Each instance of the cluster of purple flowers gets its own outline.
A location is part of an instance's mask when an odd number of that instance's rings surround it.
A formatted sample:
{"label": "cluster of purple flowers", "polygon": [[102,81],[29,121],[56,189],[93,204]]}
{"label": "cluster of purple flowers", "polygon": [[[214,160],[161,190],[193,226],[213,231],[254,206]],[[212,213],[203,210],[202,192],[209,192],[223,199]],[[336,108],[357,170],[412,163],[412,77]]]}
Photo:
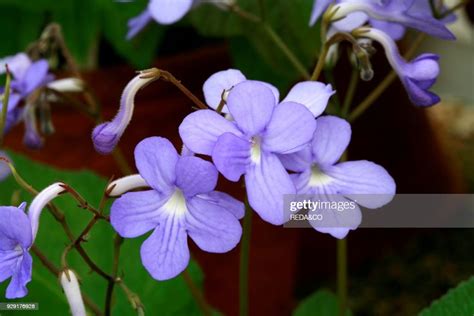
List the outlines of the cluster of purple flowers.
{"label": "cluster of purple flowers", "polygon": [[[436,37],[449,40],[455,39],[454,35],[446,28],[446,24],[455,21],[456,17],[452,14],[440,19],[434,17],[429,0],[410,0],[406,1],[390,0],[316,0],[313,9],[310,24],[313,25],[324,13],[324,19],[331,23],[331,27],[328,32],[328,37],[338,32],[350,32],[358,38],[379,42],[383,46],[388,60],[402,82],[412,103],[417,106],[430,106],[436,104],[440,101],[438,96],[429,91],[435,82],[439,74],[438,54],[423,54],[417,57],[410,62],[405,61],[399,52],[395,41],[402,38],[407,28],[412,28]],[[443,15],[447,11],[443,5],[435,5],[439,15]]]}
{"label": "cluster of purple flowers", "polygon": [[[122,237],[133,238],[152,232],[141,247],[142,263],[154,279],[163,280],[175,277],[185,269],[190,259],[188,236],[204,251],[215,253],[228,252],[237,246],[243,233],[239,219],[245,214],[244,204],[226,193],[215,190],[219,173],[231,182],[244,181],[249,205],[265,222],[280,226],[289,220],[284,209],[284,196],[311,195],[323,201],[356,202],[358,206],[348,214],[334,212],[322,223],[310,222],[316,230],[341,239],[360,225],[362,216],[359,207],[378,208],[390,202],[396,190],[395,182],[383,167],[368,161],[340,161],[350,142],[352,129],[347,121],[333,116],[323,115],[329,100],[335,92],[330,85],[314,81],[297,83],[281,101],[278,89],[268,83],[248,79],[238,70],[230,69],[213,74],[204,84],[203,90],[208,109],[198,110],[187,116],[178,128],[184,146],[180,154],[167,139],[159,137],[146,138],[135,148],[135,161],[139,174],[120,179],[111,184],[109,195],[118,197],[111,207],[111,224]],[[384,47],[389,61],[401,79],[413,103],[420,106],[430,106],[440,99],[429,90],[439,74],[438,55],[424,54],[409,62],[400,57],[395,41],[402,36],[406,27],[414,28],[435,36],[448,39],[453,37],[444,25],[453,18],[441,20],[434,19],[427,0],[414,1],[376,0],[316,0],[311,19],[313,25],[322,14],[332,25],[329,33],[351,32],[354,37],[378,41]],[[0,207],[0,282],[12,278],[5,297],[10,298],[24,297],[27,292],[26,285],[31,279],[32,260],[29,252],[38,231],[39,215],[46,204],[64,190],[61,184],[52,184],[35,198],[26,215],[24,203],[19,207]],[[37,148],[41,143],[34,119],[28,119],[29,100],[33,92],[44,86],[60,89],[61,85],[54,82],[46,60],[32,61],[23,53],[6,60],[14,77],[8,110],[6,131],[22,119],[26,125],[25,143]],[[132,118],[136,93],[154,79],[140,74],[125,87],[117,116],[111,121],[97,126],[91,134],[97,152],[108,154],[114,149]],[[151,0],[145,12],[130,21],[130,38],[153,19],[163,24],[175,23],[202,0]],[[226,9],[233,1],[213,1],[217,5]],[[207,155],[212,162],[195,155]],[[18,107],[22,99],[27,106]],[[144,187],[150,187],[144,191],[134,191]]]}
{"label": "cluster of purple flowers", "polygon": [[[244,214],[244,204],[222,192],[214,191],[219,171],[227,179],[235,182],[244,179],[249,204],[263,220],[275,225],[283,225],[288,219],[284,211],[284,195],[313,194],[321,199],[331,200],[336,197],[348,201],[356,194],[372,194],[357,202],[362,206],[376,208],[388,203],[395,193],[395,182],[382,167],[367,161],[358,161],[336,164],[349,143],[351,134],[348,122],[332,116],[321,116],[334,92],[330,85],[310,81],[297,83],[280,103],[279,90],[265,82],[249,80],[238,70],[230,69],[213,74],[203,85],[205,98],[210,108],[193,112],[185,118],[178,129],[185,146],[180,156],[167,139],[154,137],[143,140],[135,149],[135,159],[139,174],[120,179],[111,184],[111,196],[120,196],[113,204],[111,210],[111,224],[122,237],[132,238],[154,231],[142,245],[141,254],[143,264],[154,278],[160,280],[172,278],[184,270],[189,260],[187,235],[203,250],[217,253],[229,251],[238,244],[242,231],[239,220]],[[93,131],[93,140],[98,152],[111,152],[131,119],[134,106],[133,96],[147,81],[138,74],[125,89],[119,113],[111,122],[104,123]],[[338,238],[344,238],[350,230],[357,228],[362,218],[358,208],[348,219],[341,216],[315,228]],[[199,158],[195,154],[211,156],[213,163]],[[145,186],[151,187],[150,191],[128,192]],[[374,198],[381,195],[385,198]]]}
{"label": "cluster of purple flowers", "polygon": [[[327,33],[328,38],[338,32],[344,32],[349,33],[365,26],[364,31],[356,32],[358,38],[379,42],[384,48],[389,62],[400,78],[412,103],[418,106],[432,106],[440,101],[438,96],[429,91],[435,82],[439,74],[438,56],[434,54],[423,54],[409,62],[405,61],[400,55],[397,46],[394,41],[401,39],[405,33],[407,28],[412,28],[430,35],[444,39],[455,39],[454,35],[444,26],[456,20],[455,14],[445,14],[447,10],[440,1],[433,1],[434,7],[442,18],[438,19],[433,16],[432,7],[429,0],[409,0],[405,1],[393,0],[315,0],[309,25],[314,25],[324,14],[331,26]],[[229,8],[234,2],[223,0],[208,1],[190,0],[171,1],[167,0],[151,0],[144,12],[129,21],[129,31],[127,37],[129,39],[135,36],[152,20],[165,25],[174,23],[180,20],[193,8],[204,2],[209,2],[223,9]],[[331,48],[330,58],[336,54],[337,50],[337,45]]]}
{"label": "cluster of purple flowers", "polygon": [[[43,100],[47,95],[37,92],[46,87],[50,89],[62,92],[75,92],[81,90],[80,83],[77,79],[70,78],[57,80],[50,72],[48,61],[44,59],[33,61],[24,53],[19,53],[15,55],[7,57],[1,60],[0,72],[6,72],[6,64],[12,76],[10,96],[7,108],[6,124],[3,132],[6,133],[17,124],[24,122],[25,127],[24,142],[29,148],[36,149],[42,147],[43,141],[38,128],[36,112],[40,104],[46,104],[48,100]],[[0,109],[3,109],[3,96],[0,99]],[[0,90],[2,95],[5,89],[3,86]]]}

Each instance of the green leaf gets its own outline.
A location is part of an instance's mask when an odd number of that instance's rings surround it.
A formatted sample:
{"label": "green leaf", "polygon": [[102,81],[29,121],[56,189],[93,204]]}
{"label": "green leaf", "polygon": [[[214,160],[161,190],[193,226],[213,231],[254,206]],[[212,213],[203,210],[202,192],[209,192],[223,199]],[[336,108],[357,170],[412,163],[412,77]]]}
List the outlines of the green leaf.
{"label": "green leaf", "polygon": [[271,66],[266,63],[247,39],[243,37],[238,37],[230,40],[230,47],[231,55],[235,67],[239,69],[250,79],[265,81],[274,85],[282,92],[286,91],[291,84],[296,78],[292,75],[277,73]]}
{"label": "green leaf", "polygon": [[[199,311],[182,277],[163,282],[154,281],[143,267],[140,260],[140,246],[145,237],[125,240],[122,247],[119,271],[128,287],[139,295],[149,315],[199,315]],[[37,189],[42,189],[55,181],[62,181],[72,186],[93,205],[97,205],[101,198],[107,180],[88,171],[63,171],[34,162],[22,156],[9,152],[8,154],[20,174]],[[41,315],[69,315],[69,308],[56,277],[43,267],[38,259],[34,256],[33,281],[28,286],[30,295],[17,301],[25,302],[39,302]],[[60,226],[45,209],[41,219],[36,246],[59,268],[61,254],[69,242]],[[112,264],[114,232],[108,223],[101,221],[92,230],[84,247],[99,267],[106,271],[111,271]],[[90,270],[74,250],[68,257],[69,266],[79,274],[82,292],[87,294],[99,307],[103,308],[107,282]],[[56,199],[55,203],[65,214],[68,222],[76,237],[83,230],[92,217],[90,213],[77,207],[77,203],[67,194]],[[136,315],[120,288],[115,288],[114,313],[120,315]],[[10,205],[12,196],[20,188],[11,177],[0,184],[0,205]],[[189,271],[198,286],[202,287],[203,276],[196,263],[190,262]],[[21,201],[30,201],[31,197],[22,190]],[[0,284],[0,292],[2,296],[9,281]],[[25,312],[15,312],[19,315],[29,314]]]}
{"label": "green leaf", "polygon": [[66,7],[52,7],[52,21],[60,23],[66,44],[74,56],[77,60],[79,64],[89,66],[95,66],[95,60],[96,52],[99,40],[100,12],[100,1],[96,0],[69,0]]}
{"label": "green leaf", "polygon": [[0,19],[1,23],[0,32],[1,43],[0,48],[0,57],[15,54],[27,48],[28,44],[37,39],[40,34],[41,30],[40,30],[45,20],[45,16],[42,14],[35,11],[22,9],[11,5],[8,6],[0,5]]}
{"label": "green leaf", "polygon": [[[308,297],[301,302],[294,311],[292,315],[295,316],[334,316],[339,314],[339,309],[337,297],[331,292],[327,290],[319,290]],[[348,316],[352,315],[351,311],[347,311],[346,314]]]}
{"label": "green leaf", "polygon": [[[290,61],[288,57],[276,43],[274,39],[267,30],[262,23],[247,22],[241,22],[242,35],[237,39],[232,38],[230,47],[232,56],[237,66],[252,74],[258,74],[259,77],[252,76],[253,79],[265,80],[265,78],[272,78],[271,82],[275,82],[281,89],[287,90],[290,84],[301,79],[302,75]],[[314,66],[320,46],[319,27],[308,27],[313,0],[264,0],[264,18],[265,24],[269,25],[281,40],[309,73]],[[260,8],[258,2],[250,0],[238,1],[242,7],[256,15],[260,14]]]}
{"label": "green leaf", "polygon": [[137,2],[123,3],[112,1],[108,1],[104,4],[103,17],[103,32],[106,39],[114,48],[117,52],[134,66],[138,68],[144,68],[149,67],[155,55],[158,45],[163,37],[164,33],[164,27],[159,25],[153,21],[134,38],[130,41],[126,40],[126,36],[128,29],[127,23],[129,19],[136,16],[142,12],[146,6],[147,1],[142,0]]}
{"label": "green leaf", "polygon": [[455,288],[451,290],[441,298],[433,302],[431,306],[423,310],[418,316],[445,316],[449,315],[464,316],[474,316],[474,276],[470,279],[461,283]]}
{"label": "green leaf", "polygon": [[201,35],[211,37],[229,37],[239,35],[241,35],[243,31],[242,26],[242,20],[230,12],[220,9],[214,5],[206,4],[208,5],[201,5],[191,12],[189,18],[193,26]]}

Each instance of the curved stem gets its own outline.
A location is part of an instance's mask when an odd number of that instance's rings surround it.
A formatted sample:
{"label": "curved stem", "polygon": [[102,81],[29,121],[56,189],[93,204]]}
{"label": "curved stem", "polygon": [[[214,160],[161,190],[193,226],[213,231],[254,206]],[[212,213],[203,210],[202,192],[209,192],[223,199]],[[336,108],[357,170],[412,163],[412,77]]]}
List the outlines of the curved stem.
{"label": "curved stem", "polygon": [[243,222],[243,234],[241,243],[240,256],[239,287],[240,309],[240,316],[245,316],[249,314],[249,295],[248,291],[249,285],[249,261],[250,245],[251,235],[252,217],[253,211],[249,205],[247,200],[245,204],[246,205],[245,216]]}
{"label": "curved stem", "polygon": [[348,290],[347,281],[347,237],[344,239],[337,240],[337,270],[338,272],[337,277],[339,305],[339,316],[343,316],[346,315],[347,303]]}

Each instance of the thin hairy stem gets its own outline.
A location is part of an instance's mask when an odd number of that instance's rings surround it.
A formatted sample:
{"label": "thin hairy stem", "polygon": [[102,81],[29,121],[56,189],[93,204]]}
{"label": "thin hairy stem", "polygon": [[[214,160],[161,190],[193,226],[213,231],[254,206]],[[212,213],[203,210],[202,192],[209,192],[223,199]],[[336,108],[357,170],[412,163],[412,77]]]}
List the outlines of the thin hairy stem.
{"label": "thin hairy stem", "polygon": [[116,235],[114,239],[113,263],[112,268],[112,272],[113,280],[109,280],[107,288],[105,304],[105,315],[111,315],[112,305],[113,294],[116,281],[118,273],[120,257],[120,252],[121,246],[123,242],[123,238],[118,235]]}

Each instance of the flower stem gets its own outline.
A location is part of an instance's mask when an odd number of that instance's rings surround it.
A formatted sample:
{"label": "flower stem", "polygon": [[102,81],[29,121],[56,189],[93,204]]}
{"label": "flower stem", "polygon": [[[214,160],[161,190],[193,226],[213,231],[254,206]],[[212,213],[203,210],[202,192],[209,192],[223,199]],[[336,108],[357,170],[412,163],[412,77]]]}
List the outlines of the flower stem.
{"label": "flower stem", "polygon": [[250,247],[252,219],[253,210],[252,210],[247,201],[246,200],[246,205],[245,216],[243,222],[243,234],[241,243],[240,256],[239,288],[240,308],[240,316],[245,316],[249,314],[249,295],[248,291],[249,285],[249,259]]}
{"label": "flower stem", "polygon": [[208,316],[212,315],[209,305],[208,305],[202,292],[196,285],[192,278],[187,270],[185,270],[181,274],[185,282],[190,290],[192,295],[197,303],[203,315]]}
{"label": "flower stem", "polygon": [[11,77],[8,67],[8,65],[6,65],[6,80],[4,94],[3,93],[2,107],[0,115],[0,148],[3,144],[4,136],[4,130],[5,128],[8,111],[8,106],[10,93]]}
{"label": "flower stem", "polygon": [[355,93],[359,80],[359,73],[357,69],[353,68],[350,81],[349,84],[341,112],[341,116],[345,118],[348,114],[350,109],[351,104],[354,98]]}
{"label": "flower stem", "polygon": [[348,288],[347,281],[347,236],[345,239],[337,240],[337,282],[338,286],[337,286],[339,302],[339,316],[343,316],[346,315],[347,303]]}
{"label": "flower stem", "polygon": [[117,234],[114,239],[113,262],[112,271],[112,275],[113,279],[109,280],[107,288],[106,296],[105,311],[105,315],[107,316],[111,315],[112,303],[113,294],[119,267],[120,252],[121,246],[123,242],[123,238]]}

